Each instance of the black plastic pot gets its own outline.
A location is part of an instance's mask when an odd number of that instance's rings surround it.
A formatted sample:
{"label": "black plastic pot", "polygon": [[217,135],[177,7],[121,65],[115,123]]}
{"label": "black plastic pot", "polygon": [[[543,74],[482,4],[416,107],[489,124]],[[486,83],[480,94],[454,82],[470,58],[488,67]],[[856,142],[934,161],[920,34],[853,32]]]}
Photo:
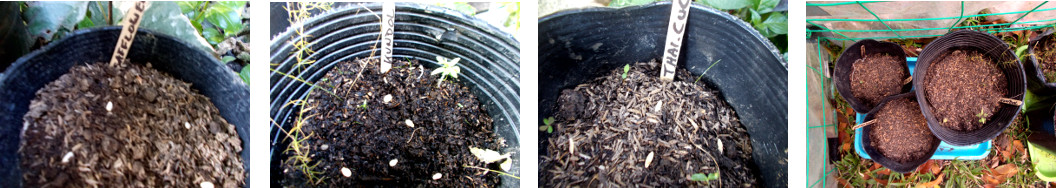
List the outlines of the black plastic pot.
{"label": "black plastic pot", "polygon": [[[478,98],[494,121],[495,132],[506,141],[508,147],[499,152],[513,152],[513,174],[519,174],[519,43],[510,35],[476,18],[446,8],[409,3],[396,3],[393,58],[416,60],[431,68],[438,67],[435,56],[451,58],[460,57],[461,72],[458,81],[469,88]],[[273,39],[271,49],[271,62],[275,64],[271,79],[271,118],[283,128],[289,128],[299,106],[284,106],[287,102],[306,98],[311,86],[274,71],[282,72],[313,83],[319,80],[338,63],[350,62],[358,58],[367,58],[378,44],[380,22],[374,13],[381,13],[381,3],[374,3],[340,8],[305,21],[303,34],[308,35],[307,42],[312,42],[315,53],[307,58],[317,62],[296,68],[296,61],[292,53],[295,48],[287,41],[292,41],[299,36],[290,29]],[[279,130],[273,127],[271,131],[272,136],[271,165],[276,168],[286,157],[282,152],[288,145]],[[518,185],[518,180],[502,175],[503,186],[514,187]],[[277,186],[282,172],[272,169],[272,186]]]}
{"label": "black plastic pot", "polygon": [[[53,42],[18,59],[0,78],[0,134],[6,135],[0,138],[0,187],[21,187],[22,177],[17,150],[21,139],[19,135],[23,126],[22,118],[28,110],[29,103],[35,96],[36,91],[65,74],[74,66],[109,61],[120,33],[120,26],[102,28],[79,30],[72,33],[61,40]],[[127,55],[130,62],[143,64],[150,62],[154,69],[166,73],[175,78],[190,83],[193,89],[210,98],[211,102],[217,107],[222,117],[235,126],[243,148],[241,154],[246,172],[246,182],[249,182],[249,91],[246,85],[231,71],[208,53],[175,38],[140,28]]]}
{"label": "black plastic pot", "polygon": [[925,92],[928,88],[924,87],[924,81],[928,79],[928,71],[932,63],[945,54],[955,49],[976,50],[991,58],[993,62],[1007,62],[1014,61],[1014,63],[1003,63],[999,66],[1007,80],[1008,93],[1004,97],[1023,101],[1026,83],[1022,65],[1018,61],[1015,55],[1003,41],[987,33],[969,30],[959,30],[945,35],[928,44],[921,53],[913,75],[913,85],[916,89],[917,99],[932,131],[938,138],[952,145],[960,146],[980,143],[994,138],[1010,125],[1018,114],[1021,105],[1012,105],[1004,104],[994,113],[982,127],[972,131],[957,131],[942,126],[938,118],[934,116],[931,104],[927,99]]}
{"label": "black plastic pot", "polygon": [[[872,142],[869,135],[875,126],[865,126],[862,130],[862,141],[865,152],[870,156],[872,156],[872,160],[893,171],[901,173],[906,173],[912,171],[922,164],[928,161],[934,154],[940,143],[940,139],[935,139],[929,143],[931,149],[923,157],[906,162],[899,162],[884,155],[872,146]],[[916,93],[909,92],[891,96],[884,99],[871,111],[866,116],[863,122],[867,122],[873,120],[879,110],[889,102],[893,100],[909,98],[912,100],[916,100]],[[923,116],[923,114],[919,114],[918,115]]]}
{"label": "black plastic pot", "polygon": [[[900,80],[910,77],[909,69],[906,63],[906,56],[904,51],[900,45],[890,42],[881,42],[870,39],[866,39],[857,42],[845,49],[840,55],[836,61],[834,75],[833,79],[837,90],[840,94],[850,105],[857,113],[865,113],[870,111],[879,104],[868,105],[852,93],[851,83],[850,78],[853,71],[853,64],[858,60],[863,58],[862,48],[866,49],[865,55],[880,54],[894,56],[900,62],[901,68],[906,76]],[[900,93],[909,92],[913,86],[909,84],[904,84]]]}
{"label": "black plastic pot", "polygon": [[1033,54],[1040,53],[1034,50],[1040,44],[1048,44],[1056,42],[1052,34],[1053,34],[1054,30],[1047,30],[1047,31],[1033,39],[1028,43],[1029,60],[1028,62],[1023,63],[1024,71],[1028,82],[1028,89],[1035,94],[1048,96],[1056,94],[1056,83],[1049,83],[1043,72],[1039,67],[1040,63],[1036,55]]}
{"label": "black plastic pot", "polygon": [[[748,24],[725,12],[694,4],[691,8],[678,66],[697,76],[715,62],[721,60],[700,79],[718,90],[734,109],[747,129],[752,141],[754,166],[760,174],[759,179],[765,187],[787,187],[787,70],[777,49]],[[541,18],[539,25],[539,119],[554,116],[556,100],[562,89],[570,88],[629,63],[644,62],[661,58],[666,34],[666,26],[671,8],[671,2],[659,2],[646,5],[616,9],[610,8],[593,8],[563,11]],[[540,154],[546,154],[547,138],[545,133],[540,133]]]}

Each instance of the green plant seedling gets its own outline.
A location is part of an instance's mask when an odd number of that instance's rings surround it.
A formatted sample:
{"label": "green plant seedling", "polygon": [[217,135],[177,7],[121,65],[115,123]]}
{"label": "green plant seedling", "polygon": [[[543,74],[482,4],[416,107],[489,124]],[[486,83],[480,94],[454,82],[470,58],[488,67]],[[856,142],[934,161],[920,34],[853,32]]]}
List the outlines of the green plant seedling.
{"label": "green plant seedling", "polygon": [[691,181],[705,182],[709,182],[713,180],[717,180],[718,179],[720,174],[719,172],[715,172],[715,173],[706,174],[702,173],[697,173],[693,174],[690,178]]}
{"label": "green plant seedling", "polygon": [[623,69],[622,79],[626,79],[627,77],[627,73],[629,72],[630,68],[630,64],[626,64]]}
{"label": "green plant seedling", "polygon": [[440,80],[438,81],[437,88],[447,77],[451,77],[457,79],[460,71],[460,67],[456,66],[460,58],[448,59],[443,57],[437,56],[437,60],[441,65],[441,66],[432,71],[431,75],[441,74]]}
{"label": "green plant seedling", "polygon": [[984,123],[988,120],[985,118],[989,116],[989,114],[985,113],[985,109],[981,109],[981,112],[975,115],[978,117],[980,117],[979,121],[980,123]]}
{"label": "green plant seedling", "polygon": [[553,132],[553,128],[552,123],[554,122],[554,118],[553,117],[549,117],[545,119],[543,119],[544,125],[539,127],[539,130],[542,131],[546,131],[547,133],[551,133]]}
{"label": "green plant seedling", "polygon": [[363,101],[363,102],[362,104],[358,106],[358,108],[365,109],[369,108],[368,107],[367,105],[367,101]]}

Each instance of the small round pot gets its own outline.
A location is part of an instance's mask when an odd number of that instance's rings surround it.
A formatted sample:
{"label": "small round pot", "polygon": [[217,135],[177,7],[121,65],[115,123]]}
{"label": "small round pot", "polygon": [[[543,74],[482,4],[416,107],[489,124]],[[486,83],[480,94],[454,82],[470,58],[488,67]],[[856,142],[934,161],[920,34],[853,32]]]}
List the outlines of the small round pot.
{"label": "small round pot", "polygon": [[1047,30],[1047,31],[1031,40],[1028,44],[1028,62],[1023,63],[1024,71],[1028,82],[1028,89],[1035,94],[1048,96],[1056,94],[1056,83],[1049,83],[1050,81],[1045,77],[1044,73],[1040,68],[1040,61],[1035,54],[1039,53],[1041,52],[1035,51],[1035,46],[1052,43],[1056,41],[1052,35],[1055,30]]}
{"label": "small round pot", "polygon": [[[866,105],[863,100],[853,94],[852,91],[850,78],[853,71],[853,65],[858,60],[864,58],[862,50],[864,45],[865,50],[864,55],[880,54],[894,56],[899,62],[901,69],[906,76],[899,80],[903,80],[910,77],[909,67],[906,63],[906,54],[900,45],[890,42],[881,42],[870,39],[866,39],[857,42],[845,49],[840,55],[836,61],[834,73],[834,82],[837,90],[840,94],[857,113],[867,113],[879,104]],[[904,84],[899,93],[909,92],[912,88],[912,84]]]}
{"label": "small round pot", "polygon": [[[932,148],[923,157],[906,162],[899,162],[880,153],[877,148],[872,146],[872,141],[869,135],[873,130],[874,125],[862,127],[862,141],[865,152],[870,156],[872,156],[872,160],[893,171],[901,173],[906,173],[912,171],[922,164],[929,160],[935,153],[940,143],[940,139],[934,139],[930,144],[929,148]],[[909,98],[912,100],[916,100],[916,94],[909,92],[906,93],[890,96],[881,101],[865,118],[864,122],[870,121],[876,118],[876,114],[889,102],[895,100]],[[924,114],[917,114],[922,116]]]}
{"label": "small round pot", "polygon": [[[20,58],[8,68],[0,79],[0,133],[6,136],[0,136],[0,187],[21,187],[22,177],[17,150],[21,139],[20,132],[23,127],[23,117],[29,109],[29,102],[35,98],[35,93],[49,83],[68,73],[71,67],[78,65],[109,62],[122,27],[104,27],[76,31],[63,38]],[[201,94],[208,97],[226,121],[233,125],[242,143],[241,157],[246,174],[246,182],[249,182],[250,143],[249,138],[249,91],[247,86],[226,66],[215,59],[212,55],[176,38],[144,29],[139,29],[126,57],[130,62],[141,64],[152,63],[152,68],[188,83]]]}
{"label": "small round pot", "polygon": [[[445,8],[413,3],[396,3],[395,11],[393,59],[406,60],[416,60],[429,68],[439,67],[435,57],[461,58],[457,65],[462,68],[457,81],[470,89],[493,120],[494,133],[506,141],[507,147],[501,149],[500,153],[512,153],[513,163],[510,174],[519,175],[519,86],[519,44],[514,37],[479,19]],[[276,125],[285,129],[290,129],[299,105],[283,105],[291,101],[305,99],[313,86],[299,80],[311,83],[319,82],[336,64],[352,62],[357,59],[365,59],[376,53],[380,31],[380,21],[376,14],[382,12],[382,3],[367,3],[338,8],[303,21],[303,32],[315,52],[305,58],[317,61],[309,65],[299,65],[294,54],[295,48],[290,42],[300,37],[292,27],[271,40],[270,48],[272,67],[270,97],[271,106],[270,115]],[[288,147],[288,141],[278,128],[271,127],[271,166],[275,168],[288,157],[282,152]],[[502,187],[517,187],[519,180],[506,176],[501,176]],[[276,188],[282,172],[273,168],[271,172],[271,185]],[[274,72],[282,72],[288,76]]]}
{"label": "small round pot", "polygon": [[968,30],[959,30],[945,35],[928,44],[920,55],[913,76],[915,92],[922,111],[927,119],[929,127],[938,138],[952,145],[961,146],[976,144],[995,138],[1016,118],[1022,105],[1013,105],[1003,104],[999,107],[982,127],[971,131],[959,131],[947,128],[941,125],[939,119],[935,117],[931,103],[927,100],[925,91],[929,89],[924,87],[924,81],[928,79],[928,71],[931,65],[947,52],[957,49],[979,50],[995,62],[1004,62],[1015,61],[1014,63],[1010,63],[999,66],[1007,81],[1007,94],[1003,97],[1023,101],[1026,88],[1026,83],[1023,68],[1012,51],[1006,43],[990,34],[983,32]]}

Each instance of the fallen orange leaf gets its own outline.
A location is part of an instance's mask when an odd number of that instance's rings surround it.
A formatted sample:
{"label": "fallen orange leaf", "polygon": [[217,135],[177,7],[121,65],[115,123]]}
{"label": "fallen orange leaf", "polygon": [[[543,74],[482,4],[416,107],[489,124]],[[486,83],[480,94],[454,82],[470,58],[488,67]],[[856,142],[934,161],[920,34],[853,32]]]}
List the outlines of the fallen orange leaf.
{"label": "fallen orange leaf", "polygon": [[941,164],[937,162],[933,165],[930,171],[931,171],[932,174],[939,174],[943,168],[942,164]]}
{"label": "fallen orange leaf", "polygon": [[1025,148],[1020,140],[1014,140],[1012,144],[1015,150],[1016,151],[1022,154],[1025,154]]}
{"label": "fallen orange leaf", "polygon": [[982,177],[983,181],[989,184],[1000,184],[1001,182],[999,181],[993,176],[988,173],[984,173]]}
{"label": "fallen orange leaf", "polygon": [[994,184],[985,184],[984,187],[987,188],[996,188],[996,185]]}
{"label": "fallen orange leaf", "polygon": [[927,188],[934,187],[943,182],[943,178],[944,174],[940,174],[936,179],[930,182],[923,183],[916,186],[918,188]]}
{"label": "fallen orange leaf", "polygon": [[885,176],[890,175],[891,171],[890,169],[885,168],[885,169],[878,171],[877,174],[883,175]]}
{"label": "fallen orange leaf", "polygon": [[841,151],[845,152],[849,152],[851,148],[852,143],[848,143],[846,142],[844,143],[843,143],[841,147]]}
{"label": "fallen orange leaf", "polygon": [[919,173],[924,173],[928,172],[931,168],[932,164],[934,163],[933,160],[929,160],[919,166],[917,168],[916,172]]}
{"label": "fallen orange leaf", "polygon": [[1011,164],[1006,164],[999,166],[993,170],[995,172],[1000,175],[1010,175],[1015,173],[1018,172],[1018,168],[1015,165]]}

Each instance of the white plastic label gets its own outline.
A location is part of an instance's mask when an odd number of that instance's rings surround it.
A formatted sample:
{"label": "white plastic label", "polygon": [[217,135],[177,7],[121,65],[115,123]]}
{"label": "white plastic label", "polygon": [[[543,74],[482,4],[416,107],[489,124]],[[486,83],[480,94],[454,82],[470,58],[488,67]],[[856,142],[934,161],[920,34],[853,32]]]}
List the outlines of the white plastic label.
{"label": "white plastic label", "polygon": [[132,44],[135,34],[138,29],[142,15],[149,3],[145,1],[137,1],[131,9],[126,14],[126,18],[123,22],[123,27],[119,36],[118,41],[109,64],[112,66],[125,60],[129,49]]}
{"label": "white plastic label", "polygon": [[395,2],[386,2],[383,3],[381,31],[382,35],[381,50],[381,73],[387,73],[391,69],[392,65],[392,52],[394,36],[394,20]]}
{"label": "white plastic label", "polygon": [[679,57],[685,29],[688,17],[691,0],[675,0],[672,4],[665,44],[663,55],[662,64],[661,79],[664,80],[669,81],[673,80]]}

